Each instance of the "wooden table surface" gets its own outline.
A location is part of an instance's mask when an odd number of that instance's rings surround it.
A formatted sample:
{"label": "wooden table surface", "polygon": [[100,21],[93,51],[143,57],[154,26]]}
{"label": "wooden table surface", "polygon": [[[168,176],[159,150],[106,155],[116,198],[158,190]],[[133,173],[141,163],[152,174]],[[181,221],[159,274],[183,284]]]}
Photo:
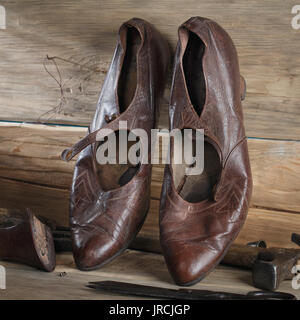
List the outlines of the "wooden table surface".
{"label": "wooden table surface", "polygon": [[[133,296],[122,296],[114,294],[109,294],[105,292],[98,292],[86,287],[88,282],[110,280],[169,288],[179,288],[173,282],[168,272],[162,255],[133,250],[128,250],[112,262],[98,270],[94,271],[84,272],[75,268],[73,259],[71,254],[59,254],[57,257],[57,266],[54,272],[48,273],[24,266],[5,262],[0,263],[6,267],[7,277],[7,281],[6,290],[0,290],[0,299],[99,299],[103,300],[128,299],[146,299]],[[250,271],[233,268],[220,265],[200,283],[193,286],[192,289],[200,289],[218,291],[222,291],[245,294],[250,291],[257,290],[252,284],[251,273]],[[285,280],[280,286],[279,291],[288,292],[293,294],[300,300],[300,290],[294,290],[291,285],[291,280]],[[67,273],[62,278],[59,274],[63,272]]]}

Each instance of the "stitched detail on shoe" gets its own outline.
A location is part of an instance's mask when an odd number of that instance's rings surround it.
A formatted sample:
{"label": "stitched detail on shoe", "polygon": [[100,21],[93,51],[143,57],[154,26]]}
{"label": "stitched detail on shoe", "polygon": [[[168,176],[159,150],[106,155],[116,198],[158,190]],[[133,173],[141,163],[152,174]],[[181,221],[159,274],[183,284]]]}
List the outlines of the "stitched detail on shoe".
{"label": "stitched detail on shoe", "polygon": [[229,159],[232,154],[239,146],[241,144],[246,140],[246,136],[245,136],[240,140],[239,140],[233,148],[232,148],[224,162],[224,164],[223,169],[224,169]]}
{"label": "stitched detail on shoe", "polygon": [[77,229],[76,228],[80,229],[80,232],[84,232],[89,234],[90,235],[96,235],[96,237],[99,233],[103,233],[106,234],[114,240],[122,244],[122,242],[107,230],[103,227],[101,227],[97,225],[91,224],[87,225],[83,225],[75,224],[77,225],[72,227],[74,233],[78,233],[79,230],[77,231],[73,229]]}

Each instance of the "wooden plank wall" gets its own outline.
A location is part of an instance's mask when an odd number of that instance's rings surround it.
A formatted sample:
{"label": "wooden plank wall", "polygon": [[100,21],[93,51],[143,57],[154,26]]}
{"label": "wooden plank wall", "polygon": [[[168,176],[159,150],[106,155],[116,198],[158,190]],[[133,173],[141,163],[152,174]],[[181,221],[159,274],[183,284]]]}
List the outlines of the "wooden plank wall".
{"label": "wooden plank wall", "polygon": [[[300,95],[300,30],[293,30],[291,26],[291,11],[294,1],[241,1],[165,0],[144,1],[96,0],[55,0],[49,1],[24,0],[16,2],[1,1],[7,12],[7,28],[0,31],[0,131],[0,207],[11,208],[33,207],[37,211],[66,225],[68,221],[68,197],[74,162],[64,163],[59,158],[61,150],[71,145],[83,136],[93,115],[100,90],[113,53],[118,29],[121,23],[132,17],[141,17],[153,23],[168,40],[173,51],[176,44],[178,25],[194,15],[206,16],[215,20],[227,30],[235,42],[240,60],[240,69],[247,82],[247,97],[243,104],[254,182],[254,192],[250,211],[246,224],[237,241],[242,242],[264,238],[271,244],[290,246],[290,232],[300,232],[300,113],[299,109]],[[152,182],[152,204],[148,218],[134,246],[141,249],[159,251],[158,238],[158,207],[163,166],[154,166]],[[167,111],[170,86],[169,80],[161,106],[160,128],[167,127]],[[63,96],[57,83],[45,70],[45,66],[57,80],[59,75],[52,61],[45,59],[47,55],[54,58],[60,71]],[[51,126],[39,123],[57,124]]]}

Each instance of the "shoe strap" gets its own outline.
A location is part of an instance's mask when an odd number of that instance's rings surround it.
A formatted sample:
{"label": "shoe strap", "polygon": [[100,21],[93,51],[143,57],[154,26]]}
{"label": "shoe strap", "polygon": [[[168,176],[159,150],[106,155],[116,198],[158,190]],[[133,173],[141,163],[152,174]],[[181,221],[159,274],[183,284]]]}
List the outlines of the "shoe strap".
{"label": "shoe strap", "polygon": [[[134,105],[125,111],[121,114],[116,114],[105,116],[106,124],[102,127],[90,133],[80,140],[71,147],[64,150],[61,155],[62,160],[69,161],[75,156],[83,150],[90,145],[95,143],[98,141],[97,137],[100,131],[103,131],[105,137],[107,134],[107,130],[116,131],[122,129],[119,124],[121,120],[127,122],[127,130],[131,130],[137,127],[138,120],[135,110]],[[88,131],[90,132],[90,127]]]}
{"label": "shoe strap", "polygon": [[[87,147],[92,144],[97,142],[97,137],[98,133],[102,130],[110,130],[114,131],[118,129],[119,127],[119,121],[122,120],[122,115],[120,116],[113,115],[111,116],[105,116],[105,120],[108,123],[99,129],[94,131],[86,135],[86,136],[76,143],[71,147],[66,149],[61,153],[61,159],[67,162],[69,161],[75,156]],[[89,127],[89,132],[90,132],[90,128]]]}
{"label": "shoe strap", "polygon": [[67,162],[69,161],[75,156],[88,146],[96,142],[96,138],[97,134],[100,129],[99,129],[89,134],[75,144],[70,148],[65,149],[61,154],[62,161],[63,160]]}

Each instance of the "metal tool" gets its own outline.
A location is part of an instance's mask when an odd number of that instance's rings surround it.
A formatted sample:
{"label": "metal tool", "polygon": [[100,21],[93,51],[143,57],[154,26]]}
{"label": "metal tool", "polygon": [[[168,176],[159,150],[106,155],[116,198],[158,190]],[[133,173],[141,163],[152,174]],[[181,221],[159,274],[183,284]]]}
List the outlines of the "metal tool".
{"label": "metal tool", "polygon": [[253,291],[247,293],[246,295],[226,292],[217,292],[206,290],[182,289],[172,289],[157,287],[140,285],[136,284],[112,281],[101,281],[99,282],[89,282],[88,287],[94,289],[116,294],[135,296],[167,299],[198,300],[298,300],[295,296],[291,294],[282,292],[275,292]]}
{"label": "metal tool", "polygon": [[53,236],[55,248],[56,253],[57,252],[68,252],[72,251],[71,232],[69,228],[65,227],[56,226],[56,227],[53,231]]}
{"label": "metal tool", "polygon": [[[234,244],[221,262],[224,264],[252,269],[252,273],[253,283],[255,287],[262,289],[273,291],[277,290],[281,282],[286,279],[292,279],[294,275],[292,274],[291,270],[297,263],[298,259],[300,259],[300,249],[286,248],[266,248],[266,244],[260,240],[255,247],[253,242],[249,246]],[[300,235],[292,234],[292,241],[300,246]]]}

